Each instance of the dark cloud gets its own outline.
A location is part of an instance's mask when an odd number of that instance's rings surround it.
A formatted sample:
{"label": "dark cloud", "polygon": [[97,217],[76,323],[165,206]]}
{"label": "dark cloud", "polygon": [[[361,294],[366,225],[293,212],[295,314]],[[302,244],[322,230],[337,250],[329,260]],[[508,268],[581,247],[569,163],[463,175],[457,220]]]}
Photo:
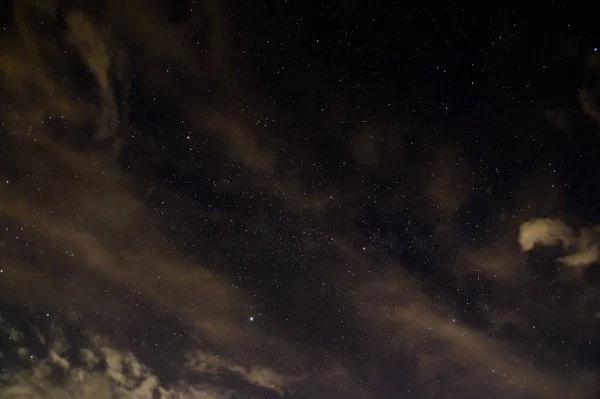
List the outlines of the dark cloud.
{"label": "dark cloud", "polygon": [[[98,8],[75,2],[13,2],[13,20],[0,38],[0,169],[2,176],[0,195],[0,330],[2,335],[0,397],[109,397],[168,398],[335,397],[356,398],[405,397],[592,397],[598,383],[597,347],[600,298],[597,291],[598,229],[592,211],[580,225],[571,210],[581,208],[573,194],[588,181],[569,179],[570,167],[595,157],[568,143],[591,135],[545,135],[545,124],[533,135],[516,126],[532,122],[515,107],[532,107],[532,100],[507,91],[511,65],[502,57],[520,44],[527,31],[504,25],[484,61],[467,60],[467,55],[427,58],[438,44],[454,52],[450,37],[426,41],[395,66],[371,66],[365,70],[394,71],[377,89],[340,70],[354,64],[363,35],[340,42],[336,32],[348,32],[346,19],[331,28],[331,41],[318,36],[320,18],[306,22],[282,2],[278,19],[257,16],[246,6],[217,1],[175,7],[169,2],[133,2],[98,1]],[[587,81],[569,105],[547,108],[546,116],[554,127],[568,133],[585,129],[570,112],[579,106],[593,120],[597,112],[595,78],[598,62],[595,54],[587,60]],[[389,49],[410,48],[406,32],[385,33],[378,25],[364,27],[362,19],[352,26],[353,32],[397,37],[398,43],[377,42],[372,51],[392,55]],[[352,55],[343,67],[327,63],[335,50]],[[400,17],[410,27],[420,10],[406,10]],[[490,69],[491,59],[498,59],[505,72]]]}
{"label": "dark cloud", "polygon": [[584,84],[579,93],[579,102],[585,115],[596,121],[596,123],[600,124],[600,113],[597,100],[598,94],[598,73],[600,66],[600,54],[592,54],[587,61],[587,70]]}
{"label": "dark cloud", "polygon": [[[480,330],[465,323],[458,314],[460,310],[444,305],[434,298],[428,297],[424,288],[409,276],[399,274],[386,277],[361,286],[351,295],[356,302],[359,315],[373,327],[387,333],[385,337],[381,337],[376,348],[381,351],[390,351],[390,346],[414,354],[417,360],[413,366],[418,370],[418,375],[427,383],[435,382],[437,392],[459,396],[478,395],[490,397],[503,397],[508,391],[512,397],[564,397],[577,391],[576,396],[590,396],[594,386],[594,375],[592,371],[572,373],[566,370],[555,374],[539,362],[529,353],[521,354],[490,331]],[[496,390],[503,391],[495,395]],[[454,370],[448,377],[449,370]]]}
{"label": "dark cloud", "polygon": [[545,115],[549,122],[557,129],[561,131],[570,136],[574,132],[572,127],[568,110],[561,108],[554,108],[546,111]]}

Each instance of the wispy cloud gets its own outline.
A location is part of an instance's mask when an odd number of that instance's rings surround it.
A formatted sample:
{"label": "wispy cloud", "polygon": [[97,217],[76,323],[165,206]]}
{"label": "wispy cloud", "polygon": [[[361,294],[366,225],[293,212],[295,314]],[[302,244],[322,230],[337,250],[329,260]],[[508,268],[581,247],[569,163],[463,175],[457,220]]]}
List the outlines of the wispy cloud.
{"label": "wispy cloud", "polygon": [[407,355],[408,360],[412,354],[418,359],[412,365],[424,383],[436,392],[463,397],[502,397],[527,398],[531,396],[551,398],[562,398],[571,394],[575,388],[579,395],[585,396],[594,391],[594,372],[555,372],[530,358],[529,354],[524,353],[488,330],[467,324],[460,315],[460,311],[447,303],[436,298],[410,276],[397,272],[369,282],[353,289],[351,295],[358,316],[375,331],[386,332],[378,338],[376,349],[382,353],[392,350],[400,350]]}
{"label": "wispy cloud", "polygon": [[584,114],[596,121],[599,127],[600,125],[600,109],[598,103],[599,94],[597,90],[597,85],[600,78],[600,54],[595,53],[590,56],[587,62],[587,73],[585,84],[580,90],[578,99]]}

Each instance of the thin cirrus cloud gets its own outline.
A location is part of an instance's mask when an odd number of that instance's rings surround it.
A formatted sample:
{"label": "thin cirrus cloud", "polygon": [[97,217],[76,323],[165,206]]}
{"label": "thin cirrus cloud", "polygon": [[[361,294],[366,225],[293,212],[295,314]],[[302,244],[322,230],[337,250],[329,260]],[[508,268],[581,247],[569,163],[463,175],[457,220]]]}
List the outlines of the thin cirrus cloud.
{"label": "thin cirrus cloud", "polygon": [[[65,37],[50,44],[28,19],[28,13],[41,11],[35,15],[51,22],[56,16],[50,1],[48,9],[34,10],[24,3],[16,4],[19,29],[1,55],[2,93],[15,101],[1,111],[8,133],[3,142],[2,167],[7,173],[0,198],[0,212],[8,227],[4,232],[11,243],[11,252],[5,252],[0,285],[4,305],[16,307],[26,303],[30,311],[61,318],[78,329],[91,329],[96,334],[112,334],[117,343],[113,349],[100,351],[109,368],[107,372],[74,368],[59,351],[50,351],[46,363],[32,364],[33,373],[14,375],[15,386],[4,389],[3,395],[70,395],[74,397],[97,396],[150,397],[158,391],[172,389],[162,387],[156,375],[148,373],[143,381],[131,382],[123,375],[126,368],[140,369],[132,363],[121,367],[126,345],[150,359],[162,336],[152,324],[169,320],[173,326],[172,334],[187,334],[185,346],[166,345],[154,359],[181,358],[181,362],[170,367],[186,371],[185,354],[197,348],[219,355],[219,362],[211,368],[235,377],[259,392],[270,391],[279,396],[287,392],[290,385],[299,384],[306,374],[294,371],[296,367],[311,368],[316,359],[305,350],[300,356],[294,345],[282,335],[247,326],[248,312],[259,306],[250,294],[240,289],[229,278],[179,254],[162,233],[160,216],[137,194],[135,181],[117,163],[118,151],[98,151],[96,144],[113,143],[112,148],[118,149],[127,115],[117,102],[108,75],[126,76],[126,70],[117,53],[112,54],[111,38],[98,22],[81,12],[66,13],[67,31]],[[217,118],[213,112],[212,126],[223,142],[242,163],[260,174],[272,167],[271,154],[242,133],[246,127]],[[73,88],[71,75],[56,76],[58,66],[68,64],[67,54],[74,55],[59,48],[60,43],[73,50],[91,74],[87,82],[95,88],[82,97]],[[305,209],[296,199],[304,197],[302,187],[292,175],[287,175],[279,183],[264,179],[262,184],[289,209]],[[234,397],[228,389],[207,383],[211,388],[191,387],[186,397]],[[47,362],[59,366],[67,375],[62,388],[54,387],[40,370]],[[154,57],[181,57],[185,52],[175,47]],[[321,207],[320,198],[307,195],[308,206]],[[279,353],[278,362],[266,362],[271,353]],[[333,375],[326,380],[335,386],[337,377]],[[116,331],[110,327],[115,322],[121,325]],[[131,341],[140,332],[144,338]],[[100,391],[85,391],[87,386]]]}
{"label": "thin cirrus cloud", "polygon": [[[426,389],[459,397],[491,397],[499,391],[518,398],[588,396],[591,378],[584,367],[563,371],[530,361],[530,355],[500,336],[499,318],[520,330],[530,327],[528,315],[539,309],[520,283],[527,275],[523,254],[514,248],[516,239],[524,252],[539,246],[562,246],[567,254],[558,260],[568,266],[583,267],[599,260],[596,229],[575,230],[557,219],[533,219],[521,225],[518,237],[500,234],[480,245],[465,244],[457,222],[481,180],[460,146],[415,139],[425,152],[415,168],[409,167],[406,145],[419,135],[416,128],[388,129],[387,123],[363,125],[347,149],[367,178],[350,179],[362,189],[357,191],[331,181],[318,192],[300,177],[300,166],[284,162],[284,155],[303,151],[274,140],[248,116],[254,113],[279,115],[245,91],[243,71],[236,77],[226,45],[231,22],[221,3],[213,0],[206,12],[212,31],[201,56],[192,39],[195,19],[178,25],[169,23],[159,9],[134,0],[108,3],[107,10],[115,21],[112,31],[105,28],[104,18],[93,18],[83,11],[65,13],[66,33],[55,43],[46,39],[27,18],[32,6],[18,1],[18,33],[3,35],[0,62],[2,94],[14,101],[0,111],[8,133],[0,166],[8,172],[0,194],[0,213],[7,222],[11,251],[5,251],[0,290],[4,304],[15,306],[26,303],[30,310],[59,317],[79,329],[91,329],[93,338],[77,354],[78,360],[66,357],[64,345],[53,342],[46,358],[28,358],[28,348],[17,331],[10,332],[20,347],[15,354],[31,366],[29,372],[11,370],[12,386],[1,388],[0,396],[64,397],[227,398],[293,395],[370,398],[377,387],[358,374],[368,368],[371,381],[382,380],[378,362],[384,359],[409,369]],[[249,192],[283,213],[323,215],[335,205],[344,220],[344,232],[331,227],[324,242],[317,234],[314,246],[329,256],[314,256],[323,265],[314,275],[324,287],[348,293],[335,298],[360,327],[360,337],[377,337],[363,344],[374,365],[362,359],[354,364],[334,348],[306,349],[269,322],[248,324],[248,314],[261,306],[260,300],[204,259],[193,261],[179,252],[164,226],[170,223],[140,194],[131,174],[115,161],[128,134],[128,110],[123,106],[130,91],[129,62],[144,72],[136,80],[169,101],[181,96],[186,102],[181,115],[192,139],[214,140],[227,166],[240,172],[232,190]],[[373,260],[368,249],[356,250],[355,237],[367,242],[350,213],[345,194],[357,194],[366,203],[372,203],[368,187],[375,173],[389,169],[397,174],[396,196],[379,195],[392,223],[401,212],[411,215],[437,226],[425,240],[417,231],[424,259],[454,278],[453,292],[474,281],[490,286],[519,304],[506,300],[490,311],[491,300],[480,299],[471,307],[483,310],[483,327],[456,315],[461,307],[448,301],[449,294],[436,291],[385,258]],[[167,360],[182,384],[164,381],[154,369],[155,356]],[[89,91],[79,93],[67,68],[76,56]],[[217,227],[236,225],[235,211],[223,216],[216,211],[210,217]],[[41,15],[49,25],[56,20],[58,2],[48,1]],[[453,257],[449,267],[438,260],[430,247],[445,240],[440,247]],[[202,213],[191,200],[179,209],[181,217]],[[229,252],[210,259],[225,270],[229,265]],[[581,104],[592,118],[593,99],[588,91]],[[62,385],[52,384],[48,369],[60,370]],[[167,65],[177,65],[183,77],[164,73]],[[195,238],[210,240],[200,226]],[[407,246],[409,239],[392,242],[397,248]],[[144,55],[128,58],[122,55],[129,50]],[[169,188],[160,187],[165,198],[173,195]],[[417,194],[406,200],[402,194],[413,190]],[[168,324],[166,331],[156,331],[159,324]],[[117,343],[98,338],[109,334]],[[106,143],[113,151],[96,150]],[[123,93],[116,93],[115,77]],[[182,334],[186,339],[171,343]]]}
{"label": "thin cirrus cloud", "polygon": [[595,53],[590,56],[587,63],[586,78],[585,82],[579,93],[579,102],[584,114],[595,121],[600,127],[600,112],[598,109],[598,96],[597,85],[600,78],[600,54]]}
{"label": "thin cirrus cloud", "polygon": [[401,273],[392,273],[382,278],[377,278],[351,290],[350,295],[355,304],[358,316],[374,331],[386,332],[377,339],[376,349],[382,352],[399,351],[415,364],[408,362],[406,367],[415,370],[423,385],[435,381],[439,393],[450,394],[460,397],[500,397],[527,398],[531,397],[562,398],[573,394],[584,397],[594,392],[595,372],[586,370],[557,372],[550,367],[534,360],[530,352],[525,352],[499,337],[491,330],[474,327],[455,315],[461,312],[427,293],[427,289],[411,277]]}

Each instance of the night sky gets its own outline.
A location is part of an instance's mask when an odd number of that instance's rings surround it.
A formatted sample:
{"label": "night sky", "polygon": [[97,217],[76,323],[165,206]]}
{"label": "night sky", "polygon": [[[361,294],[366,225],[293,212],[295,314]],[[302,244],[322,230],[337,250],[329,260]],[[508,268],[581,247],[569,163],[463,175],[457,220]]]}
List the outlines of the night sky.
{"label": "night sky", "polygon": [[509,8],[367,2],[188,0],[16,0],[0,5],[0,398],[116,398],[181,399],[322,398],[359,399],[600,398],[600,19],[591,8],[538,3]]}

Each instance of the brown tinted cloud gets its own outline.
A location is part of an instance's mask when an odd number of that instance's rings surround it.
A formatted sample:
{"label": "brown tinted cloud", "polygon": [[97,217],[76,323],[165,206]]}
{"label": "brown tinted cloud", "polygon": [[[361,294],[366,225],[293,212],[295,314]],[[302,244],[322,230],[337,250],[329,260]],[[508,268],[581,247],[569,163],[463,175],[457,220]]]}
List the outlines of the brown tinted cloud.
{"label": "brown tinted cloud", "polygon": [[[351,301],[355,303],[358,316],[374,331],[380,331],[375,348],[383,354],[393,351],[404,353],[407,359],[416,359],[411,365],[425,384],[434,384],[432,391],[440,393],[469,397],[485,396],[490,397],[536,397],[561,398],[571,395],[586,397],[594,392],[595,375],[592,370],[571,372],[566,364],[565,371],[557,371],[543,362],[536,360],[535,350],[522,352],[514,348],[491,330],[479,329],[466,324],[462,319],[461,312],[439,299],[434,292],[430,292],[411,277],[399,272],[390,274],[357,287],[351,293]],[[502,393],[496,395],[492,392],[501,387]]]}
{"label": "brown tinted cloud", "polygon": [[[557,315],[583,334],[596,311],[594,288],[583,285],[570,301],[548,295],[543,282],[534,281],[525,256],[536,246],[561,246],[567,253],[558,260],[566,266],[587,267],[598,260],[597,230],[573,228],[555,219],[530,219],[553,213],[561,206],[561,193],[551,180],[540,190],[537,175],[523,176],[514,202],[498,213],[493,229],[474,239],[459,229],[457,220],[468,211],[470,197],[487,189],[466,149],[453,142],[429,139],[427,127],[366,121],[351,133],[351,140],[340,148],[358,166],[351,178],[338,184],[311,180],[301,169],[319,169],[319,162],[305,155],[306,163],[298,167],[291,160],[307,148],[277,139],[277,131],[302,124],[265,102],[256,88],[246,86],[244,61],[227,36],[237,34],[225,4],[215,0],[179,24],[168,22],[161,7],[138,1],[109,2],[99,16],[78,8],[65,12],[65,29],[47,32],[40,27],[56,25],[59,3],[48,1],[37,7],[16,1],[16,28],[2,37],[0,57],[3,142],[0,212],[7,226],[3,238],[0,288],[2,303],[28,308],[89,331],[89,344],[79,352],[85,365],[74,365],[58,342],[46,359],[31,359],[37,372],[12,374],[15,384],[0,395],[68,394],[75,398],[109,393],[142,398],[161,392],[162,397],[234,398],[248,386],[257,397],[267,392],[279,396],[299,394],[362,398],[377,397],[370,381],[381,381],[383,372],[369,363],[392,358],[395,369],[400,364],[433,394],[461,397],[589,397],[594,377],[586,365],[561,369],[559,355],[546,358],[535,348],[530,352],[502,334],[512,328],[536,346],[541,339],[534,330],[542,302],[556,301]],[[261,300],[214,267],[215,258],[191,260],[169,235],[179,227],[162,215],[177,206],[182,218],[199,216],[224,229],[239,222],[239,213],[206,211],[189,199],[162,208],[151,202],[119,161],[124,145],[136,146],[126,104],[133,78],[143,82],[151,96],[182,102],[181,123],[190,126],[189,139],[212,143],[224,153],[222,168],[235,168],[238,177],[221,190],[264,199],[273,208],[295,215],[328,216],[330,211],[342,214],[325,235],[311,238],[320,267],[314,274],[315,284],[335,287],[335,301],[359,327],[367,359],[350,360],[333,348],[307,349],[274,322],[248,323],[251,315],[260,320]],[[425,256],[418,260],[453,278],[451,290],[439,290],[406,271],[394,252],[383,259],[371,254],[370,247],[384,243],[360,231],[355,218],[367,204],[376,203],[387,222],[408,214],[399,230],[412,236],[411,219],[422,218],[431,232],[418,234]],[[157,373],[143,362],[152,363],[153,355],[173,358],[181,380],[203,378],[203,383],[164,387]],[[469,281],[478,281],[495,295],[472,304],[459,292]],[[395,173],[391,189],[372,198],[368,186],[383,172]],[[51,385],[47,369],[56,366],[66,371],[64,388]],[[593,94],[585,90],[579,99],[585,113],[595,119]],[[461,312],[461,300],[484,315],[476,321]],[[161,186],[154,190],[163,199],[181,195]],[[567,128],[559,111],[549,115],[560,129]],[[229,254],[217,254],[216,259],[223,270],[229,265]],[[414,168],[406,168],[415,146],[420,150]],[[401,251],[409,244],[392,242],[392,251]],[[154,328],[159,319],[171,326],[165,331]],[[145,343],[131,341],[142,329]],[[103,361],[109,366],[100,372],[92,366]],[[172,345],[166,335],[180,337]]]}
{"label": "brown tinted cloud", "polygon": [[600,112],[598,106],[598,94],[597,90],[598,80],[600,77],[599,71],[600,71],[600,54],[594,54],[589,57],[586,65],[587,69],[585,82],[579,93],[579,102],[584,113],[587,116],[594,120],[600,127]]}
{"label": "brown tinted cloud", "polygon": [[[106,327],[116,322],[124,326],[115,335],[119,345],[125,345],[134,329],[148,328],[147,340],[157,342],[146,319],[149,310],[178,324],[172,332],[185,331],[192,346],[184,350],[196,366],[194,345],[218,351],[220,358],[214,369],[225,368],[250,384],[282,395],[291,384],[302,379],[303,375],[288,377],[260,365],[262,356],[278,353],[282,368],[290,370],[289,355],[302,364],[302,357],[278,337],[248,325],[248,318],[257,312],[257,305],[248,293],[242,291],[226,278],[205,268],[201,261],[192,263],[177,251],[161,229],[160,215],[139,198],[132,177],[118,167],[116,147],[128,137],[126,108],[116,101],[112,77],[127,79],[121,49],[102,22],[79,10],[69,10],[65,16],[67,28],[56,41],[46,32],[37,32],[39,19],[50,25],[55,23],[57,3],[48,2],[43,9],[17,2],[15,8],[18,29],[3,38],[0,66],[2,78],[2,95],[9,106],[3,108],[4,133],[2,168],[5,172],[0,198],[0,211],[8,226],[4,238],[10,242],[10,249],[3,247],[4,260],[0,282],[3,304],[14,306],[26,304],[30,311],[44,312],[65,322],[103,334],[112,333]],[[258,173],[273,173],[274,156],[254,141],[246,126],[209,109],[200,127],[214,131],[239,162]],[[151,50],[148,60],[161,57],[184,63],[191,69],[195,60],[188,59],[185,47],[166,29],[157,36],[137,38]],[[148,30],[150,21],[154,32],[160,32],[162,22],[154,8],[140,7],[127,23],[129,29]],[[79,61],[91,91],[83,94],[74,90],[76,76],[60,68]],[[292,200],[303,195],[290,179],[279,183],[265,179],[266,189],[276,195],[275,187],[282,186]],[[219,64],[219,43],[212,43],[213,63]],[[136,397],[150,397],[154,385],[139,392]],[[110,380],[124,383],[123,379],[109,373]],[[108,140],[108,149],[97,146]],[[191,78],[203,75],[194,71]],[[55,357],[48,362],[61,363]],[[53,390],[48,385],[39,390]]]}

